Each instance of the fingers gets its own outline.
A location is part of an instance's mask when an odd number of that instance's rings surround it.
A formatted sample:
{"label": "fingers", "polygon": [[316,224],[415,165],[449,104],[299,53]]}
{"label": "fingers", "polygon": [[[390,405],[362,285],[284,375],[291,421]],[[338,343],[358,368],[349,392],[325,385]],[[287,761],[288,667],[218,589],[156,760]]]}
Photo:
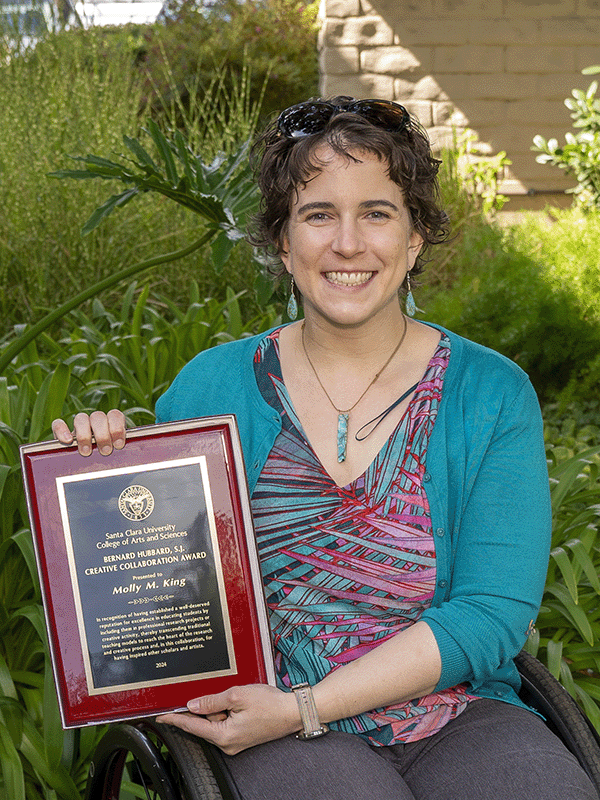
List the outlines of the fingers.
{"label": "fingers", "polygon": [[[121,411],[114,409],[105,414],[99,411],[92,412],[89,418],[91,429],[100,453],[105,456],[110,454],[115,449],[122,449],[125,445],[125,418]],[[76,426],[76,435],[79,443],[79,439]]]}
{"label": "fingers", "polygon": [[188,712],[162,715],[157,718],[157,722],[171,724],[213,743],[230,756],[261,743],[286,736],[301,728],[296,701],[294,695],[264,684],[233,687],[221,693],[195,698],[188,702]]}
{"label": "fingers", "polygon": [[73,434],[63,420],[59,418],[52,423],[54,437],[64,444],[72,444],[75,437],[80,455],[89,456],[92,451],[92,443],[94,439],[100,453],[105,456],[110,455],[114,449],[121,449],[125,446],[126,438],[126,427],[125,418],[121,411],[113,409],[106,414],[100,411],[94,411],[91,415],[81,412],[76,415],[73,422],[74,428]]}
{"label": "fingers", "polygon": [[163,724],[169,724],[215,745],[229,755],[234,755],[252,745],[245,743],[235,731],[228,730],[225,723],[218,721],[212,721],[206,717],[187,713],[174,713],[159,716],[155,718],[156,722]]}
{"label": "fingers", "polygon": [[186,732],[199,737],[216,744],[213,734],[214,727],[214,723],[203,717],[184,712],[180,712],[161,715],[155,718],[156,723],[167,724],[180,728]]}
{"label": "fingers", "polygon": [[52,423],[52,431],[55,438],[63,444],[68,445],[73,443],[73,435],[64,420],[60,419],[55,419]]}

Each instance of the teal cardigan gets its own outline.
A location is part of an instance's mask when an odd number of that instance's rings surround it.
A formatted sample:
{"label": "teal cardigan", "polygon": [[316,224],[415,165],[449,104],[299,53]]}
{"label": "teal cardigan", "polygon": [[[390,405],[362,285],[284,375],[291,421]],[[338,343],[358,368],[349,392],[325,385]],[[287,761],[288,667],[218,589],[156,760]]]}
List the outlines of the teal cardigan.
{"label": "teal cardigan", "polygon": [[[548,564],[551,528],[549,485],[539,404],[528,377],[513,361],[446,330],[452,344],[438,414],[427,450],[425,481],[436,545],[437,586],[431,607],[420,617],[432,628],[441,654],[442,670],[438,690],[468,681],[472,693],[517,704],[520,681],[513,659],[522,647],[539,610]],[[263,399],[254,378],[253,357],[262,334],[205,350],[188,363],[156,405],[157,422],[233,413],[237,418],[251,494],[281,426],[280,417]]]}

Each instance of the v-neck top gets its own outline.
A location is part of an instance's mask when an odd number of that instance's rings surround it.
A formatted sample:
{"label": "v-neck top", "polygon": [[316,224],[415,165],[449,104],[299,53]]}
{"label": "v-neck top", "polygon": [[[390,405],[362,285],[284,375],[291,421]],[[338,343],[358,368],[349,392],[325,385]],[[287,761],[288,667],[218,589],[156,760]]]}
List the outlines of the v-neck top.
{"label": "v-neck top", "polygon": [[[431,628],[440,652],[441,668],[438,691],[468,681],[471,694],[526,707],[518,695],[521,683],[513,657],[521,649],[538,614],[545,586],[551,541],[552,518],[542,418],[536,393],[523,369],[506,357],[430,322],[423,323],[449,338],[452,352],[443,378],[443,393],[427,448],[425,483],[435,541],[437,581],[433,601],[420,618]],[[282,416],[265,401],[256,382],[254,363],[257,346],[272,330],[203,350],[184,367],[156,405],[157,423],[211,416],[234,418],[242,446],[243,461],[251,497],[282,425]]]}
{"label": "v-neck top", "polygon": [[[444,334],[398,425],[365,472],[343,488],[337,485],[327,472],[306,437],[282,379],[278,328],[262,340],[254,356],[255,377],[263,398],[281,417],[282,426],[261,472],[251,501],[275,650],[278,681],[283,688],[306,681],[312,685],[414,623],[431,604],[436,585],[436,551],[424,479],[428,441],[436,419],[450,353],[450,339]],[[411,701],[395,704],[332,723],[330,727],[360,735],[375,746],[414,741],[433,734],[461,712],[472,699],[464,684]]]}

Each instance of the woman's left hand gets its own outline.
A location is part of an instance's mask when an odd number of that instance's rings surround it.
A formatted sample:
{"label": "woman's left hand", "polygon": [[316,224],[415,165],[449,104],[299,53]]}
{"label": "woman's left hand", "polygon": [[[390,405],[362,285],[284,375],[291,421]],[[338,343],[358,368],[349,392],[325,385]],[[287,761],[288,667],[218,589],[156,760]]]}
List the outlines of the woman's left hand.
{"label": "woman's left hand", "polygon": [[257,684],[231,688],[221,693],[193,699],[188,704],[189,713],[175,713],[163,715],[157,718],[158,722],[174,725],[217,746],[227,754],[232,755],[259,744],[284,737],[302,729],[295,695],[270,686]]}

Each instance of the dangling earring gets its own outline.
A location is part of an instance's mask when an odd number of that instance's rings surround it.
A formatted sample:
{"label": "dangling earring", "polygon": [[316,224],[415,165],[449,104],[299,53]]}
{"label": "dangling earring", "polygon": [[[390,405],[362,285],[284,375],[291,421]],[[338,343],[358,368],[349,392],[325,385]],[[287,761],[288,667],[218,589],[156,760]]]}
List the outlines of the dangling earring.
{"label": "dangling earring", "polygon": [[406,279],[407,289],[407,293],[405,303],[406,312],[410,317],[414,317],[417,309],[411,289],[410,280],[410,272],[407,272]]}
{"label": "dangling earring", "polygon": [[292,321],[296,321],[298,314],[298,306],[294,290],[295,286],[293,277],[291,278],[290,295],[289,300],[287,306],[287,314],[288,318]]}

